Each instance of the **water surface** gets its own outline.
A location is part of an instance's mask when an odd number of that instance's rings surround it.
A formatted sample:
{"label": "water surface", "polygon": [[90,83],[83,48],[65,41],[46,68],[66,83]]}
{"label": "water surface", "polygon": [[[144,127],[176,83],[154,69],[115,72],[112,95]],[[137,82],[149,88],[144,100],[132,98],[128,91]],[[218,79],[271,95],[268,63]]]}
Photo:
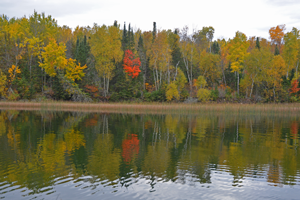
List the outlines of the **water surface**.
{"label": "water surface", "polygon": [[268,116],[254,115],[234,116],[222,114],[190,115],[146,115],[83,113],[76,112],[10,111],[0,111],[0,199],[59,199],[63,200],[86,199],[266,199],[299,199],[300,193],[300,182],[299,117],[291,116]]}

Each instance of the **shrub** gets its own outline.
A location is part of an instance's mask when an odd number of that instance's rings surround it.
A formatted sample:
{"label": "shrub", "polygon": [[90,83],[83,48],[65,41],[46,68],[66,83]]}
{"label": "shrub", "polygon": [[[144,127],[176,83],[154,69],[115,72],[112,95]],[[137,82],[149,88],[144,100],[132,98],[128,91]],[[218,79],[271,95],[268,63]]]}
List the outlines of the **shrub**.
{"label": "shrub", "polygon": [[197,95],[199,101],[205,102],[211,100],[211,92],[210,90],[201,88],[201,89],[198,90]]}

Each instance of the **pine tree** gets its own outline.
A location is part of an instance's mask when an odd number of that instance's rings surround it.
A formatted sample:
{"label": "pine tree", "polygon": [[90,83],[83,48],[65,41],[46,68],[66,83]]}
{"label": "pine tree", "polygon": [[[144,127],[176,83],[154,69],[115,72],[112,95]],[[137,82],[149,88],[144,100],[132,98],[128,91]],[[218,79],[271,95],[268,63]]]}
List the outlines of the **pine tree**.
{"label": "pine tree", "polygon": [[275,56],[280,54],[277,44],[276,43],[275,52],[274,54]]}
{"label": "pine tree", "polygon": [[113,25],[116,27],[118,27],[117,20],[115,20]]}
{"label": "pine tree", "polygon": [[[172,58],[172,64],[174,67],[178,67],[182,70],[184,71],[184,67],[183,63],[182,56],[179,45],[178,44],[178,38],[176,42],[175,40],[175,44],[172,50],[172,54],[171,52]],[[174,32],[174,34],[178,35],[178,29],[175,29]]]}
{"label": "pine tree", "polygon": [[76,48],[75,59],[78,61],[76,62],[81,64],[81,66],[82,66],[86,64],[87,62],[87,60],[89,52],[89,47],[87,43],[87,39],[85,35],[82,41],[80,41],[78,37],[76,44]]}
{"label": "pine tree", "polygon": [[219,54],[220,52],[220,47],[218,42],[216,41],[214,41],[212,45],[211,52],[214,54]]}
{"label": "pine tree", "polygon": [[153,22],[153,43],[156,37],[157,30],[156,29],[156,22]]}
{"label": "pine tree", "polygon": [[259,49],[260,51],[260,43],[259,38],[258,36],[256,40],[256,44],[255,48]]}
{"label": "pine tree", "polygon": [[124,21],[123,35],[122,40],[122,48],[124,52],[126,50],[126,46],[128,41],[127,35],[126,24]]}
{"label": "pine tree", "polygon": [[133,30],[130,25],[130,23],[128,29],[127,34],[128,42],[126,46],[126,50],[129,49],[132,51],[134,50],[134,37]]}
{"label": "pine tree", "polygon": [[144,48],[144,42],[142,36],[140,35],[138,43],[138,52],[141,62],[141,67],[140,67],[143,77],[143,88],[145,91],[145,86],[146,80],[147,70],[146,66],[147,62],[145,49]]}

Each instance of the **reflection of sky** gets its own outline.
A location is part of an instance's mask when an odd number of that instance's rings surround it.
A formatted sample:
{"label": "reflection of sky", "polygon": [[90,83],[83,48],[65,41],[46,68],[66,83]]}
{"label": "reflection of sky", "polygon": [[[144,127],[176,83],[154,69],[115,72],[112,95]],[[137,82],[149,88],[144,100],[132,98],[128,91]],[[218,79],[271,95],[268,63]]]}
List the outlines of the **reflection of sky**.
{"label": "reflection of sky", "polygon": [[[43,190],[49,189],[48,195],[43,194],[39,195],[33,195],[39,199],[56,199],[60,200],[89,199],[120,199],[124,200],[131,199],[223,199],[227,200],[240,199],[294,199],[299,199],[299,185],[290,186],[282,185],[279,187],[270,186],[270,183],[266,182],[267,174],[267,168],[265,168],[264,173],[260,173],[256,178],[250,177],[244,177],[238,180],[236,186],[233,186],[233,176],[225,170],[211,170],[211,184],[202,184],[198,182],[194,182],[190,183],[189,181],[197,181],[190,177],[193,175],[186,173],[185,176],[186,180],[185,184],[170,181],[164,182],[165,180],[160,179],[160,181],[155,180],[154,190],[152,190],[148,177],[129,178],[127,181],[131,182],[128,187],[121,187],[120,183],[114,186],[109,185],[109,182],[97,180],[90,176],[84,177],[80,177],[80,179],[74,180],[70,178],[62,179],[57,180],[54,186],[40,189]],[[30,191],[20,188],[15,187],[16,190],[5,195],[5,199],[32,199],[34,196],[20,196],[30,193]]]}

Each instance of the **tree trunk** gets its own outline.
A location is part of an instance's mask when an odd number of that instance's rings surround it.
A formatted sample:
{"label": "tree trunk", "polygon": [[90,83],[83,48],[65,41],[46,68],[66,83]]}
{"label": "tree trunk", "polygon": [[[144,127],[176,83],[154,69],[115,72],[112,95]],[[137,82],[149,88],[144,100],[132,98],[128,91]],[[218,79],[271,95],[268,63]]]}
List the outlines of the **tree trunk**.
{"label": "tree trunk", "polygon": [[252,82],[251,89],[249,97],[251,99],[253,89],[254,81],[253,79]]}
{"label": "tree trunk", "polygon": [[239,96],[239,72],[237,72],[237,79],[238,77],[237,82],[237,93]]}

